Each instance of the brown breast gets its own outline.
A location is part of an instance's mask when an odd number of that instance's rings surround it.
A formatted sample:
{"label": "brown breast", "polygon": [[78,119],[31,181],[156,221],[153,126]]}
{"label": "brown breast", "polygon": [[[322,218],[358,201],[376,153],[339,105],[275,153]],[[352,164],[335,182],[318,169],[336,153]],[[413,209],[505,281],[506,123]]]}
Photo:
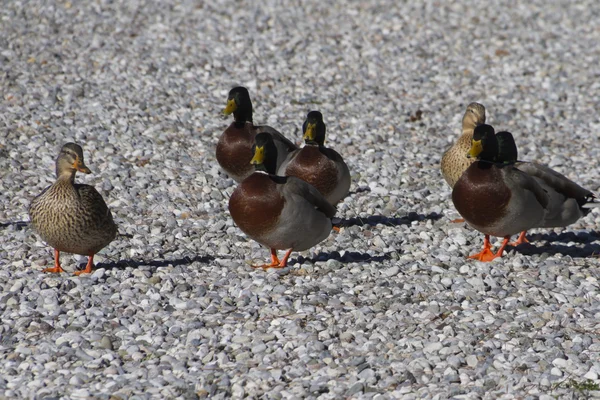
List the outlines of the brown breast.
{"label": "brown breast", "polygon": [[325,156],[320,150],[319,146],[307,145],[300,150],[300,151],[294,159],[286,168],[286,175],[290,176],[294,176],[303,180],[314,186],[322,195],[326,196],[336,188],[338,172],[334,162]]}
{"label": "brown breast", "polygon": [[253,124],[249,122],[242,124],[233,122],[222,134],[218,142],[216,150],[216,157],[219,164],[226,172],[235,175],[242,175],[254,168],[250,163],[253,156],[252,152],[252,148],[256,134]]}
{"label": "brown breast", "polygon": [[466,170],[454,186],[452,194],[452,200],[457,210],[463,218],[473,225],[480,226],[491,225],[506,215],[506,208],[511,197],[511,192],[504,182],[501,170],[496,166],[490,163],[484,162],[475,162]]}
{"label": "brown breast", "polygon": [[285,182],[285,178],[277,177],[272,177],[266,174],[260,173],[253,173],[238,186],[233,193],[229,201],[229,211],[234,221],[239,228],[248,235],[252,237],[258,237],[271,231],[279,222],[279,218],[285,203],[285,200],[278,189],[278,182]]}

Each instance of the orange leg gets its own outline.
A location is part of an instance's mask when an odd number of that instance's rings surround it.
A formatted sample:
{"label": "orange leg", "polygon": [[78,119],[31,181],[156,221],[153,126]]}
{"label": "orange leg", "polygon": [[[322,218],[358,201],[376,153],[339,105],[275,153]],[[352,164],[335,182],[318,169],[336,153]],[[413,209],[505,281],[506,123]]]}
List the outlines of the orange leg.
{"label": "orange leg", "polygon": [[450,221],[452,222],[450,223],[464,223],[465,221],[466,220],[462,218],[458,218]]}
{"label": "orange leg", "polygon": [[529,243],[529,241],[525,236],[527,231],[522,231],[519,235],[518,239],[514,242],[509,243],[510,246],[517,246],[523,243]]}
{"label": "orange leg", "polygon": [[338,233],[340,233],[340,227],[334,225],[333,227],[332,225],[332,230],[333,230]]}
{"label": "orange leg", "polygon": [[489,235],[485,235],[484,239],[484,243],[483,250],[479,253],[469,256],[467,257],[470,259],[475,259],[479,261],[486,261],[484,262],[490,261],[496,258],[494,254],[491,250],[491,245],[489,241]]}
{"label": "orange leg", "polygon": [[280,262],[277,256],[277,252],[276,249],[271,249],[271,264],[256,265],[252,265],[253,268],[261,268],[265,269],[272,268],[279,268]]}
{"label": "orange leg", "polygon": [[92,267],[94,266],[93,261],[94,254],[90,254],[88,260],[88,262],[85,269],[84,270],[76,271],[75,270],[74,275],[78,276],[82,274],[87,274],[92,272]]}
{"label": "orange leg", "polygon": [[[503,253],[506,246],[507,246],[510,239],[510,236],[505,236],[501,246],[497,252],[494,257],[495,258],[501,257]],[[522,232],[522,233],[524,237],[524,232]]]}
{"label": "orange leg", "polygon": [[487,262],[491,261],[502,256],[505,248],[507,246],[511,236],[505,236],[501,246],[498,251],[494,254],[491,250],[491,245],[489,241],[489,235],[485,235],[484,244],[484,249],[480,253],[467,257],[470,258],[476,259],[480,261]]}
{"label": "orange leg", "polygon": [[294,249],[289,249],[284,256],[284,257],[279,265],[280,268],[283,268],[287,266],[287,262],[293,250]]}
{"label": "orange leg", "polygon": [[46,268],[41,272],[58,273],[64,272],[60,264],[59,258],[60,254],[59,250],[55,249],[54,252],[55,266],[52,268]]}

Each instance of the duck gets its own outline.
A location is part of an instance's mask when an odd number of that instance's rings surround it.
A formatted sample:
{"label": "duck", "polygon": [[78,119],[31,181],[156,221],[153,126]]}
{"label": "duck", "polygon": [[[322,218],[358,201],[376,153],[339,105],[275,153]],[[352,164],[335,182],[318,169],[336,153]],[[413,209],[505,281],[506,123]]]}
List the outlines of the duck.
{"label": "duck", "polygon": [[349,168],[339,153],[332,149],[325,147],[326,126],[324,122],[322,113],[318,111],[309,111],[302,127],[303,137],[305,144],[302,148],[290,153],[277,171],[277,175],[284,176],[295,176],[313,185],[325,198],[333,206],[337,205],[342,199],[348,195],[351,183]]}
{"label": "duck", "polygon": [[55,163],[57,179],[52,185],[46,188],[32,200],[28,210],[33,229],[48,245],[54,248],[54,268],[45,268],[42,272],[57,273],[65,272],[60,263],[60,253],[64,252],[88,256],[88,261],[84,270],[76,271],[75,275],[92,273],[94,255],[104,248],[116,238],[117,228],[110,211],[103,198],[93,186],[75,183],[76,172],[90,174],[91,170],[85,165],[82,146],[71,142],[62,146]]}
{"label": "duck", "polygon": [[[314,246],[327,238],[332,230],[331,218],[335,215],[336,209],[321,194],[315,187],[296,177],[276,176],[277,148],[271,135],[263,132],[256,135],[251,162],[258,169],[239,184],[231,195],[228,206],[230,214],[234,222],[245,234],[271,251],[271,264],[253,265],[254,268],[285,268],[292,251],[304,251]],[[281,262],[276,250],[287,250]]]}
{"label": "duck", "polygon": [[230,89],[228,96],[226,106],[223,110],[224,116],[233,114],[234,120],[225,130],[219,138],[216,149],[216,159],[223,170],[235,181],[239,183],[254,172],[254,167],[250,162],[253,156],[252,151],[256,135],[261,132],[265,132],[271,136],[278,149],[278,155],[277,166],[281,165],[290,152],[296,151],[298,147],[279,132],[270,126],[254,126],[253,121],[253,112],[252,103],[247,88],[240,86]]}
{"label": "duck", "polygon": [[[475,158],[470,158],[466,156],[470,149],[471,145],[471,140],[475,127],[486,123],[486,109],[482,104],[475,102],[471,102],[467,107],[462,120],[462,133],[457,142],[445,151],[442,157],[441,166],[442,176],[452,189],[462,174],[475,160]],[[526,231],[522,231],[515,242],[510,245],[517,245],[530,242],[526,237]],[[451,220],[456,223],[465,222],[463,218]]]}
{"label": "duck", "polygon": [[449,148],[444,153],[441,160],[441,168],[442,176],[452,189],[462,174],[475,160],[474,158],[467,158],[466,156],[471,146],[471,140],[474,130],[478,125],[485,124],[486,120],[486,109],[482,104],[475,102],[471,102],[467,107],[462,120],[462,133],[458,140]]}
{"label": "duck", "polygon": [[[534,228],[565,227],[589,213],[591,208],[599,206],[593,193],[546,166],[536,163],[517,161],[517,152],[513,136],[508,132],[495,133],[494,127],[483,124],[475,127],[467,157],[477,159],[461,176],[453,187],[452,200],[457,210],[470,226],[484,234],[484,245],[482,251],[468,257],[485,262],[501,257],[512,235]],[[491,251],[490,236],[504,237],[503,243],[495,254]]]}

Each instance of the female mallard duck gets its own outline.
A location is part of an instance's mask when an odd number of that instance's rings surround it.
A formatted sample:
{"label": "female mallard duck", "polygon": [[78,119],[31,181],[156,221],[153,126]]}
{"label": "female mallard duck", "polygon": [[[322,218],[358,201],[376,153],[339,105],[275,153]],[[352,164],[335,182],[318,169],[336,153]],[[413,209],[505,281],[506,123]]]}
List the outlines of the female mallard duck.
{"label": "female mallard duck", "polygon": [[[496,135],[490,125],[481,125],[475,128],[468,156],[478,159],[462,175],[453,188],[452,199],[457,210],[473,228],[485,234],[484,247],[481,252],[469,257],[482,261],[490,261],[501,256],[511,236],[517,233],[540,227],[560,227],[569,225],[588,213],[590,208],[599,206],[594,202],[594,195],[550,168],[534,163],[516,162],[516,148],[511,134],[505,131]],[[504,237],[504,241],[495,255],[492,251],[489,241],[489,235]]]}
{"label": "female mallard duck", "polygon": [[111,242],[116,236],[117,228],[113,220],[111,213],[102,197],[92,186],[74,183],[76,170],[87,174],[91,173],[84,163],[82,147],[74,143],[67,143],[61,149],[56,162],[56,171],[57,179],[55,183],[47,188],[33,200],[29,208],[29,214],[34,230],[41,236],[43,240],[55,249],[55,268],[46,268],[43,272],[64,272],[59,261],[60,251],[89,256],[88,262],[84,270],[75,272],[75,275],[92,272],[94,255]]}
{"label": "female mallard duck", "polygon": [[454,186],[462,174],[475,160],[467,158],[466,155],[470,148],[471,144],[471,140],[475,127],[485,123],[486,119],[486,114],[485,107],[478,103],[474,102],[468,105],[462,120],[462,134],[454,145],[445,151],[442,157],[441,164],[441,169],[443,177],[450,187]]}
{"label": "female mallard duck", "polygon": [[[274,175],[276,170],[277,148],[271,136],[265,133],[258,133],[251,163],[265,169],[267,173],[257,171],[244,180],[234,191],[229,202],[229,211],[234,221],[243,232],[261,244],[271,249],[271,264],[256,266],[263,268],[281,268],[286,267],[288,259],[292,251],[302,251],[310,248],[327,238],[332,228],[331,220],[336,210],[313,186],[295,177],[282,177]],[[284,257],[280,262],[277,256],[277,249],[288,249]]]}
{"label": "female mallard duck", "polygon": [[348,194],[351,181],[349,169],[341,156],[334,150],[324,146],[326,130],[322,114],[317,111],[310,111],[303,125],[303,138],[306,142],[304,147],[290,154],[282,165],[278,168],[277,174],[283,176],[295,176],[311,184],[334,206]]}
{"label": "female mallard duck", "polygon": [[252,117],[253,113],[251,100],[247,89],[243,87],[234,87],[229,93],[226,106],[222,113],[229,115],[233,113],[234,120],[221,136],[218,142],[216,150],[216,157],[219,164],[228,175],[237,182],[240,182],[254,172],[254,167],[250,162],[253,156],[252,149],[255,137],[260,132],[266,132],[271,136],[278,149],[277,166],[281,165],[290,152],[295,151],[298,147],[270,126],[254,126]]}

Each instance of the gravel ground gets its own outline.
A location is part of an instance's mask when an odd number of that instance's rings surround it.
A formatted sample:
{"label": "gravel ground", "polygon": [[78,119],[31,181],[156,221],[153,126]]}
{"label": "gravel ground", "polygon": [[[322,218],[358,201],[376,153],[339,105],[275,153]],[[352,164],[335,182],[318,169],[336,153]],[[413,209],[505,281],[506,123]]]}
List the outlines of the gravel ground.
{"label": "gravel ground", "polygon": [[[487,106],[489,123],[514,133],[522,159],[541,161],[599,193],[600,7],[596,1],[501,1],[484,8],[471,2],[325,1],[246,1],[58,1],[5,1],[0,9],[0,392],[6,398],[56,399],[263,398],[549,399],[599,396],[600,354],[600,213],[598,209],[566,229],[532,231],[533,243],[519,247],[493,263],[468,262],[464,257],[481,249],[482,235],[450,220],[457,217],[438,167],[442,152],[458,135],[465,105],[476,100]],[[268,251],[243,235],[233,224],[226,206],[235,184],[220,172],[213,155],[217,139],[230,120],[220,116],[229,89],[238,83],[249,87],[255,108],[255,122],[271,125],[298,141],[306,111],[320,109],[328,126],[328,143],[344,156],[353,174],[352,194],[337,208],[345,227],[308,252],[294,254],[286,270],[252,270],[248,262],[268,259]],[[54,179],[54,160],[61,145],[68,141],[80,142],[92,174],[77,179],[94,185],[103,193],[119,226],[120,236],[97,256],[97,270],[89,276],[50,275],[39,272],[52,262],[51,250],[30,230],[26,205]],[[65,254],[62,262],[69,272],[86,259]]]}

